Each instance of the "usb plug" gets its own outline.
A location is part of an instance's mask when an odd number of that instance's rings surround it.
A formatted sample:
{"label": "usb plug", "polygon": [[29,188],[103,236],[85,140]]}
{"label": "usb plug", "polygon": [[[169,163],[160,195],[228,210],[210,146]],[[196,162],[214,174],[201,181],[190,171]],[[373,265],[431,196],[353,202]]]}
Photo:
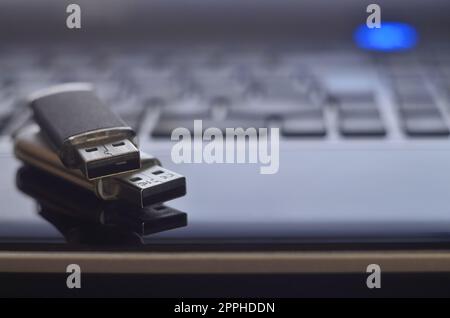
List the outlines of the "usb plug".
{"label": "usb plug", "polygon": [[135,173],[117,177],[116,179],[121,186],[118,196],[122,199],[142,207],[171,200],[186,195],[186,182],[185,177],[174,172],[156,165],[148,168],[144,168]]}
{"label": "usb plug", "polygon": [[76,149],[82,163],[80,167],[81,171],[85,174],[88,179],[93,179],[117,174],[130,171],[136,170],[140,168],[140,153],[136,146],[127,139],[125,139],[115,142],[87,147],[81,147]]}

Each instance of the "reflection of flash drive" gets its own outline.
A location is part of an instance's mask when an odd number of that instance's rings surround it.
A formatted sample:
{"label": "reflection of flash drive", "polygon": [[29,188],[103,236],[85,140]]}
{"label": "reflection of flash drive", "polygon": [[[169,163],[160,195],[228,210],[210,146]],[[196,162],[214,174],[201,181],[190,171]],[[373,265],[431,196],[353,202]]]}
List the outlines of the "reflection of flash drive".
{"label": "reflection of flash drive", "polygon": [[90,237],[96,243],[108,241],[108,234],[112,234],[111,240],[116,237],[123,238],[120,234],[135,234],[139,236],[146,235],[177,228],[187,226],[187,214],[164,205],[155,205],[142,208],[134,207],[119,201],[104,201],[97,198],[90,192],[69,182],[36,168],[27,166],[19,168],[16,175],[16,184],[19,190],[35,199],[40,204],[40,214],[59,229],[68,239],[75,234],[75,239],[83,237],[89,241]]}
{"label": "reflection of flash drive", "polygon": [[40,135],[39,128],[35,125],[26,127],[16,134],[14,150],[17,158],[21,160],[26,164],[36,167],[92,191],[96,193],[99,198],[106,200],[124,199],[136,206],[141,207],[163,202],[180,197],[186,194],[186,184],[185,177],[167,169],[161,167],[159,160],[142,152],[141,154],[142,168],[135,172],[122,174],[115,176],[93,180],[89,180],[79,171],[75,169],[68,169],[62,164],[58,157]]}
{"label": "reflection of flash drive", "polygon": [[127,125],[97,98],[90,84],[84,83],[69,83],[55,86],[36,92],[29,97],[29,102],[35,120],[39,125],[43,134],[51,144],[66,167],[80,169],[88,179],[94,179],[140,169],[140,153],[138,149],[134,130]]}

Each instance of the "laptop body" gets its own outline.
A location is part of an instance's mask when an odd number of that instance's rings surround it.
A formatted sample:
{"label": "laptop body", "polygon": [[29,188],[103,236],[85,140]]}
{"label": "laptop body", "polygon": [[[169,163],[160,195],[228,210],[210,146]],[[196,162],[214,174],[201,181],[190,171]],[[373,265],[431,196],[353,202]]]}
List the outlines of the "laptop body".
{"label": "laptop body", "polygon": [[[69,260],[81,263],[88,272],[167,274],[172,273],[218,274],[243,273],[362,273],[370,263],[378,263],[389,272],[448,272],[450,216],[447,202],[450,149],[448,145],[449,96],[448,26],[444,17],[448,5],[443,0],[428,4],[417,2],[405,9],[403,2],[380,3],[383,21],[400,21],[414,28],[419,36],[417,44],[402,51],[365,50],[355,39],[355,31],[367,18],[366,4],[311,2],[293,4],[283,1],[208,3],[200,2],[133,2],[125,10],[121,2],[112,2],[108,8],[100,10],[100,3],[82,2],[82,30],[68,30],[64,24],[65,4],[41,3],[35,8],[39,13],[32,19],[20,10],[21,3],[4,2],[2,36],[9,45],[2,50],[3,87],[2,176],[0,238],[2,272],[59,272]],[[167,204],[188,214],[187,225],[140,238],[132,242],[84,240],[71,241],[64,232],[40,213],[42,205],[17,187],[17,172],[21,165],[13,156],[10,133],[27,120],[28,115],[20,100],[28,92],[43,86],[68,81],[89,81],[96,85],[101,97],[129,123],[138,129],[141,149],[158,157],[165,166],[187,176],[188,195]],[[252,163],[174,163],[171,152],[176,142],[170,140],[170,132],[177,127],[192,129],[193,122],[200,119],[208,125],[221,129],[239,127],[280,128],[279,168],[275,174],[261,174],[261,165]],[[261,84],[269,92],[255,103],[244,96],[254,83]],[[244,90],[242,96],[228,88],[228,74]],[[373,107],[362,115],[346,115],[347,105],[349,109]],[[290,87],[292,74],[299,77],[300,88]],[[171,87],[173,77],[180,82],[176,88]],[[4,12],[17,12],[14,19]]]}

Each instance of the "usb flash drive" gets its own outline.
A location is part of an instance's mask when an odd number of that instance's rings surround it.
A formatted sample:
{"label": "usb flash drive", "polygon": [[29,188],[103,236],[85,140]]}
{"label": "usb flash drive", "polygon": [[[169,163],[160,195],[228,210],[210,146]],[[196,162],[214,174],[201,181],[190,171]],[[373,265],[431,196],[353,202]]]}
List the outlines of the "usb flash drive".
{"label": "usb flash drive", "polygon": [[82,173],[76,169],[69,169],[64,166],[56,154],[41,136],[37,125],[31,125],[24,128],[15,135],[14,150],[16,157],[26,164],[36,167],[58,177],[89,190],[93,192],[100,198],[104,200],[112,200],[121,199],[127,201],[135,206],[142,207],[171,200],[182,196],[186,194],[186,182],[185,177],[162,167],[159,160],[147,154],[141,152],[141,158],[142,168],[137,171],[99,179],[91,180],[86,179]]}
{"label": "usb flash drive", "polygon": [[29,104],[33,112],[34,119],[40,126],[43,134],[50,142],[55,149],[64,165],[69,168],[79,168],[89,180],[140,169],[140,160],[135,133],[132,128],[127,125],[105,105],[99,99],[95,94],[91,85],[86,83],[68,83],[55,86],[36,92],[29,97]]}

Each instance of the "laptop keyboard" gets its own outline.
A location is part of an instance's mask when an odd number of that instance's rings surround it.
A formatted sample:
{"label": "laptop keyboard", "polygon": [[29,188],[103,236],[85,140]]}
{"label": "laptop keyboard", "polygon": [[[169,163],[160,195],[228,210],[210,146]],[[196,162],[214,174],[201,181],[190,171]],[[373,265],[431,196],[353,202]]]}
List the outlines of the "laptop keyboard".
{"label": "laptop keyboard", "polygon": [[3,52],[0,56],[0,134],[9,135],[24,111],[23,97],[35,90],[53,84],[75,81],[91,81],[102,99],[143,136],[163,140],[169,138],[173,129],[183,127],[193,130],[194,119],[202,119],[203,128],[216,127],[222,130],[229,128],[260,128],[279,127],[282,137],[288,139],[321,139],[333,135],[341,139],[364,138],[387,139],[394,130],[402,138],[448,138],[450,120],[450,63],[445,54],[374,56],[352,52],[348,54],[312,53],[268,54],[258,51],[227,54],[207,53],[202,51],[142,52],[91,53],[87,50],[78,52],[57,50],[49,52]]}

